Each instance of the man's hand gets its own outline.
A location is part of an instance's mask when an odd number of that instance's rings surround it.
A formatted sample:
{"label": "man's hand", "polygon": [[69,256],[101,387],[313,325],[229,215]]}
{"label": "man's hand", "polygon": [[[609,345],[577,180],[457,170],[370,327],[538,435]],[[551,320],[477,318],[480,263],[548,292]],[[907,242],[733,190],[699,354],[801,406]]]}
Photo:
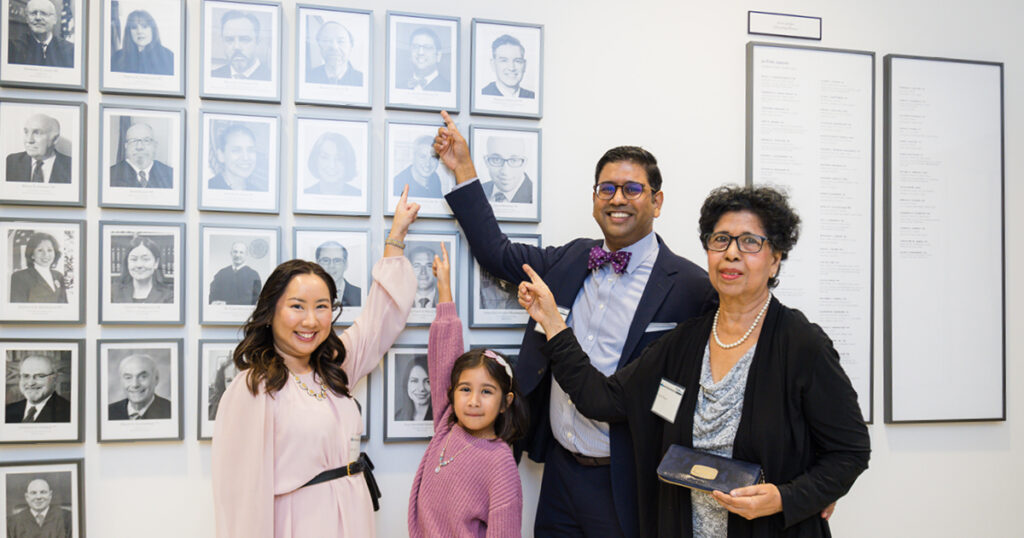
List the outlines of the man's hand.
{"label": "man's hand", "polygon": [[434,151],[438,154],[440,160],[454,173],[457,185],[478,177],[469,151],[468,144],[457,128],[447,112],[443,111],[441,113],[445,126],[438,129],[433,146]]}

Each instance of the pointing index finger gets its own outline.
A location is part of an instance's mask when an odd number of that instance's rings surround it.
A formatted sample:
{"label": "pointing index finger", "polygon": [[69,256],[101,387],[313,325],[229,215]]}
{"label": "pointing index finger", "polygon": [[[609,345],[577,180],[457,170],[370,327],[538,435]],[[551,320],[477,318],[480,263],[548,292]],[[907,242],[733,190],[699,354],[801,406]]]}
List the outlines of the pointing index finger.
{"label": "pointing index finger", "polygon": [[441,112],[442,117],[447,128],[452,129],[456,128],[454,123],[447,112],[443,110]]}

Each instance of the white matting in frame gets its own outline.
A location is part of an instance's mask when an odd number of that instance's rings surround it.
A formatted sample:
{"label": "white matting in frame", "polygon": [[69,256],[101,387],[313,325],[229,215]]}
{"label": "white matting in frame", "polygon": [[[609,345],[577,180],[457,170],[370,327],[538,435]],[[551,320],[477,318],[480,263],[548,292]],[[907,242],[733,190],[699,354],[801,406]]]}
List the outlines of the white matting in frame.
{"label": "white matting in frame", "polygon": [[318,263],[331,275],[339,289],[339,298],[342,304],[342,312],[337,323],[351,324],[362,311],[370,286],[369,231],[362,230],[295,228],[293,237],[294,257]]}
{"label": "white matting in frame", "polygon": [[470,146],[481,185],[492,207],[493,213],[498,220],[540,222],[541,164],[541,133],[539,129],[507,128],[472,126],[470,130]]}
{"label": "white matting in frame", "polygon": [[374,73],[372,59],[373,31],[371,11],[342,9],[317,6],[299,5],[296,20],[297,27],[296,102],[361,107],[370,108]]}
{"label": "white matting in frame", "polygon": [[101,92],[157,95],[184,96],[185,84],[184,66],[186,35],[185,0],[102,0],[101,20],[102,29],[101,48]]}
{"label": "white matting in frame", "polygon": [[[507,282],[492,275],[482,268],[473,256],[467,256],[471,261],[470,289],[471,304],[469,322],[470,328],[503,327],[525,327],[530,317],[518,303],[517,296],[518,282]],[[537,234],[509,234],[508,237],[511,241],[541,248],[541,236]]]}
{"label": "white matting in frame", "polygon": [[200,96],[206,98],[220,98],[238,100],[281,101],[281,9],[278,3],[261,1],[243,2],[206,0],[203,4],[202,21],[202,59]]}
{"label": "white matting in frame", "polygon": [[184,324],[185,255],[184,246],[185,225],[170,223],[100,221],[100,248],[101,254],[99,323],[140,324]]}
{"label": "white matting in frame", "polygon": [[538,118],[542,117],[543,89],[543,26],[530,24],[472,19],[472,60],[471,113],[478,114]]}
{"label": "white matting in frame", "polygon": [[183,440],[183,357],[183,339],[167,339],[109,340],[99,339],[97,343],[97,393],[98,441]]}
{"label": "white matting in frame", "polygon": [[199,165],[199,209],[204,210],[277,213],[279,209],[280,135],[280,118],[275,116],[226,114],[202,111],[201,116],[201,142],[202,153]]}
{"label": "white matting in frame", "polygon": [[[5,388],[5,420],[0,426],[0,444],[21,443],[82,442],[84,429],[83,411],[84,393],[84,340],[50,339],[1,339],[0,344],[0,356],[4,361],[7,381]],[[41,407],[35,406],[45,401]]]}
{"label": "white matting in frame", "polygon": [[122,108],[101,106],[100,134],[101,152],[99,167],[99,206],[104,207],[119,207],[182,210],[184,206],[184,111],[180,109],[154,109]]}
{"label": "white matting in frame", "polygon": [[84,322],[85,238],[85,222],[81,220],[24,220],[0,219],[0,252],[2,256],[3,269],[0,281],[0,321],[12,323],[80,323]]}
{"label": "white matting in frame", "polygon": [[338,120],[309,117],[297,117],[295,125],[295,168],[293,189],[294,212],[301,213],[368,215],[370,194],[370,129],[368,120]]}
{"label": "white matting in frame", "polygon": [[413,307],[407,323],[409,326],[428,325],[433,321],[438,297],[436,282],[432,269],[433,256],[442,257],[440,243],[444,243],[449,256],[453,300],[457,301],[457,292],[460,279],[460,256],[461,250],[458,232],[425,232],[407,233],[403,255],[410,260],[417,280],[417,289]]}
{"label": "white matting in frame", "polygon": [[391,108],[456,111],[459,107],[460,73],[460,18],[454,17],[420,15],[408,13],[387,12],[387,66],[386,107]]}
{"label": "white matting in frame", "polygon": [[238,371],[233,362],[233,353],[239,342],[235,340],[222,340],[200,339],[198,343],[199,369],[198,399],[197,436],[199,440],[209,440],[213,438],[215,421],[220,399],[234,378],[238,375]]}
{"label": "white matting in frame", "polygon": [[263,284],[280,262],[280,228],[244,227],[231,227],[202,225],[200,233],[201,254],[200,273],[202,280],[200,302],[200,322],[206,324],[225,324],[236,325],[246,321],[253,311]]}
{"label": "white matting in frame", "polygon": [[418,216],[446,218],[453,215],[443,196],[455,185],[454,175],[439,159],[433,149],[433,142],[438,126],[434,124],[418,123],[401,123],[388,121],[386,131],[386,142],[387,150],[384,187],[386,195],[384,197],[386,214],[392,215],[405,185],[409,185],[408,201],[419,203],[421,207]]}
{"label": "white matting in frame", "polygon": [[423,345],[396,345],[389,349],[383,363],[384,381],[384,441],[429,440],[434,432],[427,354],[427,345]]}
{"label": "white matting in frame", "polygon": [[[0,105],[0,151],[7,161],[0,184],[0,203],[15,204],[84,206],[85,150],[85,104],[56,101],[30,101],[4,98]],[[39,175],[35,173],[36,163],[41,158],[43,162]]]}
{"label": "white matting in frame", "polygon": [[31,513],[27,500],[29,489],[36,493],[49,494],[46,510],[45,529],[54,533],[44,535],[77,538],[84,536],[84,513],[83,459],[9,462],[0,463],[0,506],[4,507],[0,515],[0,528],[6,529],[9,537],[45,536],[36,533],[23,534],[13,530],[26,527],[30,530],[32,525],[37,525]]}
{"label": "white matting in frame", "polygon": [[[56,2],[50,1],[52,10],[46,8],[46,4],[36,4],[30,12],[26,0],[3,0],[0,4],[0,26],[3,30],[3,36],[0,40],[0,84],[33,88],[54,88],[78,90],[86,90],[86,77],[87,21],[88,15],[87,0],[68,0],[62,3],[65,7],[58,10]],[[50,41],[45,51],[37,43],[41,41]]]}

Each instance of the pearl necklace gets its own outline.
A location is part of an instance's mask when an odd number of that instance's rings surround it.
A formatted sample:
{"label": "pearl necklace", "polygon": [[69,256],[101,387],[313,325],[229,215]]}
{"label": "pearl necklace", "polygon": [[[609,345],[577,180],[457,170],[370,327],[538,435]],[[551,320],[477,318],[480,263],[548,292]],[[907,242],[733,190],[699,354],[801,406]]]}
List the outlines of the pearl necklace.
{"label": "pearl necklace", "polygon": [[455,458],[472,445],[468,442],[464,447],[446,461],[444,456],[449,442],[454,433],[454,428],[459,426],[453,426],[452,430],[449,431],[449,434],[445,441],[445,443],[440,453],[438,465],[435,467],[434,472],[439,473],[442,467],[446,466],[453,462]]}
{"label": "pearl necklace", "polygon": [[317,393],[312,390],[303,382],[301,380],[297,374],[292,373],[295,380],[299,387],[309,395],[315,399],[319,401],[326,399],[326,391],[325,387],[322,382],[318,381],[316,382],[320,387],[320,391],[321,392]]}
{"label": "pearl necklace", "polygon": [[758,324],[765,313],[770,303],[772,296],[769,292],[769,297],[760,311],[757,315],[751,326],[739,340],[731,344],[724,344],[719,338],[717,329],[718,319],[721,308],[719,307],[714,317],[712,331],[714,339],[718,346],[724,349],[730,349],[738,346],[745,342],[752,333],[754,329]]}

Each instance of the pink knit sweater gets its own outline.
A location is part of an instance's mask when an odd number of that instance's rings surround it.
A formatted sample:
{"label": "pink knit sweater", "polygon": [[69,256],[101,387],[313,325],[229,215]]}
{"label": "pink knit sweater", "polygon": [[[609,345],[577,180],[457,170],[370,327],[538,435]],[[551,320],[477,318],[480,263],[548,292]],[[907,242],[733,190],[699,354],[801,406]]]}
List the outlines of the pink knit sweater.
{"label": "pink knit sweater", "polygon": [[[499,439],[487,440],[474,437],[458,425],[450,425],[448,420],[453,411],[447,397],[452,367],[455,361],[463,352],[462,325],[453,302],[437,304],[436,317],[430,328],[428,351],[429,375],[434,413],[434,435],[428,446],[415,476],[410,496],[408,522],[410,537],[521,537],[522,489],[519,474],[509,445]],[[453,461],[435,473],[440,453],[447,441],[445,460],[455,456]]]}

